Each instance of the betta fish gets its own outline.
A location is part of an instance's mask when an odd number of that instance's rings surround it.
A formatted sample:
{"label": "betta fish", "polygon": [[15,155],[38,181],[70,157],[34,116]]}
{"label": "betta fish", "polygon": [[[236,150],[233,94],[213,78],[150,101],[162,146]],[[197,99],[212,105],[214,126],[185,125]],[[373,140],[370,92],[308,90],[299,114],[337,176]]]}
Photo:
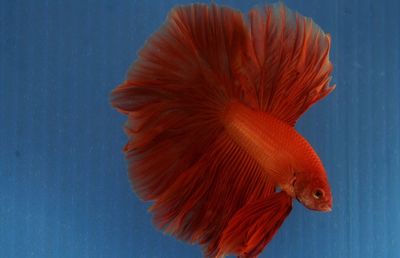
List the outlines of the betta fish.
{"label": "betta fish", "polygon": [[323,32],[311,19],[290,10],[282,4],[268,5],[252,9],[246,17],[239,11],[213,3],[181,6],[173,8],[162,27],[148,39],[129,71],[124,82],[112,91],[111,100],[113,106],[128,117],[125,129],[129,139],[124,149],[128,163],[129,176],[133,189],[143,201],[153,201],[150,208],[155,226],[181,240],[202,246],[205,257],[222,257],[231,254],[241,257],[257,257],[273,237],[292,209],[292,203],[295,198],[309,209],[326,212],[332,209],[332,196],[325,169],[319,157],[309,142],[295,130],[295,125],[300,116],[314,104],[332,92],[335,86],[330,84],[333,67],[329,59],[330,35]]}

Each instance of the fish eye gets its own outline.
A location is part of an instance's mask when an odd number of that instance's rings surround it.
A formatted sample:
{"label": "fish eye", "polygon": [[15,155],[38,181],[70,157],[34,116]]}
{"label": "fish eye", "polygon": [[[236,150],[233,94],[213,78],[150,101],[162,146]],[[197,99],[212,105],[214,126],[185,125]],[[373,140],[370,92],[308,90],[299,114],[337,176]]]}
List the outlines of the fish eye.
{"label": "fish eye", "polygon": [[319,189],[316,189],[313,193],[313,197],[318,200],[319,199],[323,197],[324,196],[324,192],[323,190],[318,188]]}

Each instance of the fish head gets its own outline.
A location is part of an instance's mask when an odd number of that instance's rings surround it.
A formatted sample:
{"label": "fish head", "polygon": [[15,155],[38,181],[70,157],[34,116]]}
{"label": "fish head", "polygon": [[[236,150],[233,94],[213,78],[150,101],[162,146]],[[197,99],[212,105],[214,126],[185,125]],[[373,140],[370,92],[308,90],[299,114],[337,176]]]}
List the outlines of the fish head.
{"label": "fish head", "polygon": [[310,178],[302,176],[304,177],[297,177],[293,185],[295,194],[298,201],[308,208],[312,210],[320,211],[324,212],[328,212],[332,210],[332,195],[330,187],[328,181],[326,177],[312,177]]}

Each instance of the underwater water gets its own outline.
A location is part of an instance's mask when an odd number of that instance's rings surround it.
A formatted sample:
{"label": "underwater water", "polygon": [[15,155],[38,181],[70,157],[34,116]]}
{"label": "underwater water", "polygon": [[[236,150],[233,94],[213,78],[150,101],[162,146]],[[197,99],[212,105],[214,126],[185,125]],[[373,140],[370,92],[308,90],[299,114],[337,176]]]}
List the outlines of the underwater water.
{"label": "underwater water", "polygon": [[[109,92],[124,79],[125,73],[148,36],[160,26],[173,6],[191,1],[21,1],[5,1],[0,1],[0,258],[57,257],[138,257],[193,258],[202,256],[200,248],[179,241],[154,229],[147,209],[150,204],[141,202],[130,188],[122,148],[126,141],[122,128],[125,118],[110,107]],[[332,38],[331,59],[334,65],[333,82],[337,84],[336,90],[324,100],[318,103],[302,117],[296,127],[312,144],[320,156],[327,170],[334,198],[333,212],[319,213],[308,210],[296,202],[293,211],[260,257],[334,258],[343,257],[400,257],[400,18],[400,2],[396,0],[377,1],[370,0],[346,1],[293,0],[284,2],[288,7],[314,19]],[[221,0],[215,2],[239,9],[245,13],[255,5],[262,5],[264,1],[233,1]]]}

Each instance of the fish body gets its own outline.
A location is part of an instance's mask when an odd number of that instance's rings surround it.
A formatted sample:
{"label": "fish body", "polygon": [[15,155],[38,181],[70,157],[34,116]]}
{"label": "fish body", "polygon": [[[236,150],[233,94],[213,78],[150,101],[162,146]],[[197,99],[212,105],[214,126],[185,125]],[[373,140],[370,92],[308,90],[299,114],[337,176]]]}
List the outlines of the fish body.
{"label": "fish body", "polygon": [[225,116],[225,122],[227,131],[234,141],[253,157],[263,169],[268,177],[278,186],[289,195],[294,198],[302,198],[295,186],[298,178],[301,182],[320,180],[322,181],[321,186],[325,196],[325,200],[320,204],[313,206],[314,202],[304,200],[304,203],[308,208],[323,211],[330,211],[332,207],[332,201],[330,189],[325,183],[327,179],[323,165],[319,157],[307,140],[298,133],[293,127],[266,113],[253,110],[237,102],[235,102],[228,106]]}
{"label": "fish body", "polygon": [[290,10],[282,4],[272,5],[252,9],[246,19],[240,12],[224,6],[197,4],[175,7],[161,28],[148,39],[128,73],[125,81],[112,91],[111,100],[113,106],[128,117],[125,129],[129,139],[124,149],[128,162],[128,170],[133,189],[142,200],[154,202],[149,211],[153,214],[154,224],[160,229],[182,240],[203,246],[204,257],[222,257],[229,254],[234,254],[240,257],[257,257],[272,238],[291,211],[293,199],[297,199],[308,208],[320,211],[329,211],[332,206],[332,196],[325,170],[320,159],[309,143],[294,128],[296,122],[307,109],[333,91],[334,87],[330,85],[330,74],[333,66],[329,60],[330,38],[312,20]]}

